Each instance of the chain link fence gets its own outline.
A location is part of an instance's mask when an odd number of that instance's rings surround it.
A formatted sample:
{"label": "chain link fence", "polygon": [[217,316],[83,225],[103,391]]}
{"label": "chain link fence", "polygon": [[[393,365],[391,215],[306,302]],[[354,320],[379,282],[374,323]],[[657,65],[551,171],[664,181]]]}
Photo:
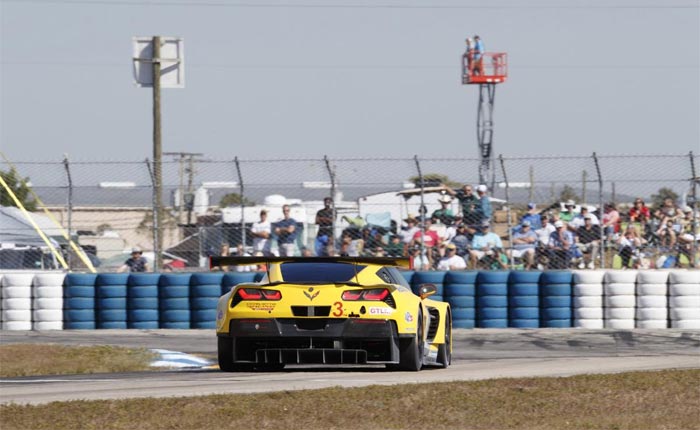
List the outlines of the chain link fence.
{"label": "chain link fence", "polygon": [[[178,154],[162,162],[162,213],[160,225],[155,225],[154,164],[149,160],[127,162],[59,160],[55,162],[2,161],[0,170],[12,193],[3,188],[1,236],[4,268],[62,266],[37,231],[42,230],[73,270],[86,270],[91,264],[99,271],[119,271],[136,246],[153,262],[155,253],[163,256],[163,270],[206,270],[208,256],[227,252],[277,254],[288,251],[298,255],[401,255],[427,258],[430,268],[437,268],[450,243],[459,244],[457,251],[470,265],[489,268],[512,267],[649,267],[674,265],[691,266],[697,263],[698,206],[695,199],[698,185],[698,156],[691,153],[674,155],[619,155],[500,157],[493,160],[487,185],[493,212],[489,217],[491,231],[498,236],[503,246],[488,249],[474,261],[473,235],[480,235],[481,219],[461,218],[463,207],[444,187],[459,191],[465,183],[477,189],[480,160],[476,158],[394,158],[242,160],[208,160],[198,154]],[[533,261],[515,239],[530,202],[536,205],[530,212],[553,222],[562,219],[576,242],[578,224],[568,217],[566,201],[574,201],[573,213],[584,207],[602,222],[596,225],[598,251],[591,257],[586,246],[572,244],[562,252],[553,252],[548,243],[537,249]],[[441,208],[449,210],[427,228],[436,231],[437,241],[421,233],[408,237],[406,219],[417,219],[416,229],[426,229],[425,219]],[[325,197],[333,197],[333,215],[319,234],[317,212],[324,208]],[[276,229],[284,217],[283,206],[288,205],[296,227],[292,234]],[[649,217],[629,219],[630,209],[639,198],[650,209]],[[262,209],[271,223],[269,239],[263,244],[259,223]],[[10,194],[16,194],[34,214],[32,223],[15,206]],[[659,210],[665,198],[671,198],[672,216]],[[86,263],[69,239],[86,251],[91,263]],[[613,204],[621,219],[616,222],[607,205]],[[637,230],[639,241],[627,233],[629,225]],[[600,226],[613,217],[611,228]],[[460,233],[459,224],[467,224]],[[160,233],[162,245],[155,237]]]}

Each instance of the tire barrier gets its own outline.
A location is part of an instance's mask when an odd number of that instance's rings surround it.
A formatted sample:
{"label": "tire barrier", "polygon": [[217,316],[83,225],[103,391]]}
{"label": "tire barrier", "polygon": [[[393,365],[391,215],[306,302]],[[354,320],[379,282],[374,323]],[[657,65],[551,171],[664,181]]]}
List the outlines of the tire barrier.
{"label": "tire barrier", "polygon": [[508,327],[508,280],[510,271],[498,271],[488,272],[484,271],[478,273],[476,281],[476,326],[480,328],[504,328]]}
{"label": "tire barrier", "polygon": [[216,322],[216,307],[222,291],[222,284],[224,273],[193,273],[190,280],[190,309],[191,313],[190,324],[191,328],[202,329],[211,329],[215,328]]}
{"label": "tire barrier", "polygon": [[242,283],[252,283],[256,282],[255,278],[258,273],[254,272],[230,272],[224,274],[221,283],[221,295],[228,293],[232,287]]}
{"label": "tire barrier", "polygon": [[401,274],[409,285],[412,285],[412,281],[415,271],[411,270],[401,270],[400,272]]}
{"label": "tire barrier", "polygon": [[604,284],[605,328],[620,329],[635,329],[636,290],[636,281],[638,272],[635,270],[620,270],[616,271],[607,271],[605,275]]}
{"label": "tire barrier", "polygon": [[98,274],[95,282],[96,296],[96,317],[98,329],[126,329],[128,316],[127,309],[127,285],[130,274]]}
{"label": "tire barrier", "polygon": [[62,273],[41,273],[35,275],[33,281],[32,293],[33,301],[33,330],[63,330],[63,281],[66,275]]}
{"label": "tire barrier", "polygon": [[669,309],[671,328],[694,329],[700,329],[700,271],[672,271],[669,275]]}
{"label": "tire barrier", "polygon": [[637,302],[636,313],[636,328],[659,329],[668,327],[668,283],[669,271],[640,271],[637,276],[636,297]]}
{"label": "tire barrier", "polygon": [[434,295],[430,296],[430,299],[439,301],[443,301],[444,293],[444,279],[447,272],[443,271],[431,271],[429,272],[415,272],[412,279],[412,290],[415,294],[419,294],[419,289],[421,284],[430,283],[436,285],[437,291]]}
{"label": "tire barrier", "polygon": [[475,299],[476,287],[477,271],[468,271],[464,272],[448,271],[444,279],[444,295],[445,299],[450,305],[452,313],[453,328],[474,328],[476,324],[476,297]]}
{"label": "tire barrier", "polygon": [[540,327],[549,328],[563,328],[572,327],[572,284],[573,276],[572,272],[565,271],[542,272],[540,279]]}
{"label": "tire barrier", "polygon": [[158,283],[159,309],[159,324],[160,328],[169,329],[189,329],[191,316],[190,307],[190,288],[191,274],[185,273],[183,274],[162,274],[159,279]]}
{"label": "tire barrier", "polygon": [[127,328],[146,329],[155,329],[159,328],[158,284],[161,275],[157,273],[135,273],[129,275],[127,285]]}
{"label": "tire barrier", "polygon": [[95,286],[97,275],[91,274],[67,274],[64,280],[64,329],[96,329],[96,288]]}
{"label": "tire barrier", "polygon": [[573,308],[573,327],[589,329],[600,329],[604,328],[603,286],[605,271],[599,270],[593,270],[587,271],[581,270],[573,272],[573,298],[572,302]]}
{"label": "tire barrier", "polygon": [[518,271],[514,271],[510,273],[508,281],[508,326],[516,328],[539,328],[540,321],[539,304],[539,284],[541,273],[536,271],[528,272]]}
{"label": "tire barrier", "polygon": [[2,278],[2,297],[0,306],[2,310],[2,325],[4,330],[31,330],[32,326],[32,282],[34,277],[34,273],[5,273]]}

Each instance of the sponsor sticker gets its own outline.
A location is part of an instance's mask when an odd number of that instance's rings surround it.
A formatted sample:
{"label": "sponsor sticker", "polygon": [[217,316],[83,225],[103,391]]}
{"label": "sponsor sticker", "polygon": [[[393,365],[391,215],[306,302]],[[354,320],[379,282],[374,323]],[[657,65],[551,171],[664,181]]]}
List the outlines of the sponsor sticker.
{"label": "sponsor sticker", "polygon": [[246,305],[250,310],[257,311],[263,311],[270,312],[275,309],[276,304],[274,303],[258,303],[252,302],[250,303],[246,303]]}
{"label": "sponsor sticker", "polygon": [[381,307],[370,307],[369,310],[369,314],[372,315],[390,315],[393,313],[393,309]]}
{"label": "sponsor sticker", "polygon": [[217,313],[217,320],[219,320],[223,319],[223,314],[224,316],[223,310],[219,309]]}
{"label": "sponsor sticker", "polygon": [[413,317],[411,313],[407,311],[405,314],[405,320],[408,324],[409,323],[413,322]]}

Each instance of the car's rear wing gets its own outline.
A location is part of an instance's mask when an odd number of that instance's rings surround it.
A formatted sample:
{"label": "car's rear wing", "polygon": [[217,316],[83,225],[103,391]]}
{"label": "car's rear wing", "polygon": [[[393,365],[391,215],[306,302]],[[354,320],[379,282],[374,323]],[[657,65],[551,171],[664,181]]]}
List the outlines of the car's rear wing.
{"label": "car's rear wing", "polygon": [[394,258],[392,257],[249,257],[227,256],[210,256],[210,269],[215,267],[264,264],[267,265],[276,263],[297,262],[320,263],[338,263],[361,264],[372,264],[386,266],[394,266],[407,269],[410,268],[410,259],[401,257]]}

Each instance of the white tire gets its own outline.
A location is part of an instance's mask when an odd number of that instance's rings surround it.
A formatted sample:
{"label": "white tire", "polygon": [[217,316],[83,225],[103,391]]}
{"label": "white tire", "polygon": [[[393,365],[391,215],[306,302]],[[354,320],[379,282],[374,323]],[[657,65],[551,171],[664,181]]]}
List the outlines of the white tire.
{"label": "white tire", "polygon": [[669,271],[657,270],[645,270],[643,271],[639,271],[637,275],[637,284],[667,284],[669,275]]}
{"label": "white tire", "polygon": [[668,310],[665,308],[641,308],[643,309],[638,309],[636,314],[637,320],[662,320],[666,321],[668,318]]}
{"label": "white tire", "polygon": [[32,311],[30,309],[14,310],[6,309],[2,309],[2,317],[4,324],[9,322],[16,321],[22,321],[31,322]]}
{"label": "white tire", "polygon": [[700,295],[700,285],[696,284],[682,283],[684,284],[678,283],[674,284],[669,284],[669,295],[674,296],[695,296]]}
{"label": "white tire", "polygon": [[604,280],[606,271],[601,270],[587,270],[583,271],[573,271],[573,280],[574,284],[602,284]]}
{"label": "white tire", "polygon": [[63,321],[37,321],[33,323],[33,330],[43,331],[46,330],[63,330]]}
{"label": "white tire", "polygon": [[577,284],[573,286],[573,295],[581,297],[584,296],[603,296],[603,284]]}
{"label": "white tire", "polygon": [[12,298],[31,298],[31,286],[2,286],[2,295],[3,299]]}
{"label": "white tire", "polygon": [[632,284],[636,283],[637,273],[639,273],[635,270],[611,270],[605,272],[605,278],[604,282],[607,284],[614,284],[619,283],[628,284]]}
{"label": "white tire", "polygon": [[669,307],[674,308],[695,308],[700,309],[700,296],[671,296],[669,299]]}
{"label": "white tire", "polygon": [[63,310],[63,298],[34,298],[34,309],[38,310],[39,309]]}
{"label": "white tire", "polygon": [[637,296],[637,308],[666,308],[668,304],[667,297],[662,295],[649,295],[645,296]]}
{"label": "white tire", "polygon": [[700,270],[675,270],[670,272],[669,279],[670,284],[695,284],[700,286]]}
{"label": "white tire", "polygon": [[603,296],[581,296],[579,297],[573,297],[573,305],[574,309],[579,308],[603,308]]}
{"label": "white tire", "polygon": [[33,290],[33,297],[38,298],[62,298],[64,293],[63,291],[63,287],[59,286],[35,286]]}
{"label": "white tire", "polygon": [[644,284],[637,284],[637,294],[641,296],[651,295],[658,296],[663,296],[667,295],[668,291],[668,284],[658,284],[646,283]]}
{"label": "white tire", "polygon": [[605,321],[605,328],[618,329],[635,329],[635,319],[609,319]]}
{"label": "white tire", "polygon": [[637,320],[636,327],[643,329],[664,329],[668,328],[668,321],[665,319],[661,320]]}
{"label": "white tire", "polygon": [[598,319],[602,320],[604,316],[603,308],[578,308],[573,310],[574,319],[584,319],[589,320]]}
{"label": "white tire", "polygon": [[671,321],[671,327],[673,328],[688,329],[700,329],[700,317],[699,319],[691,320],[687,320]]}
{"label": "white tire", "polygon": [[36,321],[63,321],[63,311],[55,309],[39,309],[33,311],[33,319],[36,323]]}
{"label": "white tire", "polygon": [[9,321],[3,322],[3,330],[14,331],[27,331],[32,329],[32,325],[31,321],[27,320],[28,321]]}
{"label": "white tire", "polygon": [[39,273],[41,274],[36,274],[33,280],[33,286],[62,286],[66,275],[63,273]]}
{"label": "white tire", "polygon": [[611,296],[605,296],[605,303],[606,307],[611,308],[635,308],[636,304],[636,297],[633,295],[615,295]]}
{"label": "white tire", "polygon": [[604,291],[606,296],[625,295],[635,295],[635,283],[611,283],[605,285]]}
{"label": "white tire", "polygon": [[31,286],[34,275],[33,273],[5,273],[2,279],[3,285],[5,287],[22,287]]}
{"label": "white tire", "polygon": [[670,308],[670,318],[673,320],[700,320],[700,308]]}
{"label": "white tire", "polygon": [[7,310],[21,310],[32,309],[32,303],[31,298],[3,298],[2,301],[2,309]]}
{"label": "white tire", "polygon": [[604,328],[604,321],[601,317],[601,319],[574,319],[574,327],[578,328],[593,329],[600,329]]}
{"label": "white tire", "polygon": [[635,313],[636,313],[634,308],[606,308],[604,311],[605,319],[625,320],[629,319],[630,320],[635,320]]}

